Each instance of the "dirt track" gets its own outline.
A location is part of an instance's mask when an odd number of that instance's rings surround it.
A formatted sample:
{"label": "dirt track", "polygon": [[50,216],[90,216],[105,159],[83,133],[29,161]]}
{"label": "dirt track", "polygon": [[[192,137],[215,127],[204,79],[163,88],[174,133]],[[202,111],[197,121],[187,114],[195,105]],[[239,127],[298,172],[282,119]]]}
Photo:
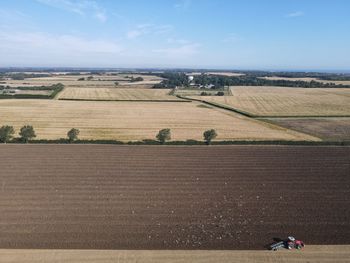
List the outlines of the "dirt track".
{"label": "dirt track", "polygon": [[283,237],[292,234],[310,244],[350,244],[350,147],[287,147],[263,146],[185,147],[72,145],[0,145],[0,248],[67,248],[108,249],[261,249],[275,237]]}
{"label": "dirt track", "polygon": [[1,263],[67,263],[85,263],[89,262],[98,263],[136,263],[140,262],[145,263],[208,263],[218,262],[223,263],[279,263],[283,262],[294,263],[328,263],[332,262],[341,263],[348,263],[350,256],[350,245],[324,246],[309,246],[308,244],[307,248],[301,251],[291,250],[283,250],[275,252],[258,250],[169,250],[42,250],[30,249],[20,250],[8,249],[0,250]]}

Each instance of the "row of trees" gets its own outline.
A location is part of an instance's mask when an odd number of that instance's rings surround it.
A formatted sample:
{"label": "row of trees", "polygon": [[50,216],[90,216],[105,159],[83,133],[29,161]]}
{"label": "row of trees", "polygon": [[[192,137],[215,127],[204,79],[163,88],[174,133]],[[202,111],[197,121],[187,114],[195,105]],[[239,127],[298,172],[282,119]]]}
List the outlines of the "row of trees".
{"label": "row of trees", "polygon": [[305,81],[297,80],[299,81],[291,80],[274,80],[262,78],[250,75],[236,76],[223,76],[202,74],[200,75],[194,75],[194,83],[198,85],[214,85],[212,89],[217,89],[222,88],[226,86],[273,86],[292,87],[315,88],[341,87],[350,87],[345,85],[337,85],[334,83],[325,83],[317,81],[311,80],[313,81]]}
{"label": "row of trees", "polygon": [[[349,89],[350,85],[338,85],[334,83],[325,83],[318,81],[314,81],[289,80],[280,79],[278,80],[266,79],[262,77],[269,75],[264,72],[248,72],[247,74],[240,76],[235,76],[213,75],[206,74],[194,75],[193,83],[197,85],[203,86],[214,85],[210,88],[215,90],[230,86],[273,86],[292,87],[315,88],[345,87]],[[162,82],[153,86],[153,88],[174,88],[178,86],[183,87],[188,87],[190,83],[188,77],[185,73],[181,72],[165,72],[157,76],[164,78]],[[335,79],[348,79],[350,76],[331,76]],[[274,74],[281,76],[293,76],[291,77],[300,76],[291,73],[286,74]],[[323,76],[322,80],[323,79],[327,79],[328,76]],[[317,78],[321,78],[320,76]]]}
{"label": "row of trees", "polygon": [[[167,141],[171,140],[171,130],[169,129],[163,129],[159,131],[159,132],[156,136],[156,138],[159,142],[163,144]],[[204,140],[208,145],[210,144],[212,140],[216,138],[218,134],[217,133],[214,129],[212,129],[205,131],[203,134]]]}
{"label": "row of trees", "polygon": [[[22,142],[27,143],[31,140],[36,137],[36,134],[34,128],[30,125],[26,125],[21,128],[19,133],[20,139]],[[13,126],[11,126],[5,125],[0,128],[0,142],[5,143],[6,143],[13,139],[15,134],[15,130]],[[78,136],[80,132],[78,129],[72,128],[72,129],[68,131],[67,135],[69,142],[72,142],[78,139]]]}
{"label": "row of trees", "polygon": [[[19,135],[22,142],[29,143],[27,142],[36,137],[36,133],[33,127],[34,126],[26,125],[20,129]],[[6,125],[0,128],[0,142],[6,143],[13,139],[15,134],[15,130],[13,126]],[[171,129],[161,129],[156,136],[156,138],[159,142],[163,144],[167,141],[171,140]],[[205,142],[209,145],[213,139],[217,138],[217,133],[213,128],[204,132],[203,135]],[[80,133],[79,129],[73,128],[67,132],[68,141],[73,142],[77,140]]]}

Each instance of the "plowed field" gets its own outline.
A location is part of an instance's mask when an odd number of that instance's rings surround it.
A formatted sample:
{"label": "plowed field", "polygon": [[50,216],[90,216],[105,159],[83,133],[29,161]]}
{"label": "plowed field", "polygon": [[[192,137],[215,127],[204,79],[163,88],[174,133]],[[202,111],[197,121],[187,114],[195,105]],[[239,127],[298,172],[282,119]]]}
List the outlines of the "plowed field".
{"label": "plowed field", "polygon": [[139,249],[263,249],[273,238],[293,235],[309,244],[350,244],[350,147],[286,147],[268,146],[180,147],[89,145],[0,145],[1,168],[0,173],[0,248],[28,248]]}

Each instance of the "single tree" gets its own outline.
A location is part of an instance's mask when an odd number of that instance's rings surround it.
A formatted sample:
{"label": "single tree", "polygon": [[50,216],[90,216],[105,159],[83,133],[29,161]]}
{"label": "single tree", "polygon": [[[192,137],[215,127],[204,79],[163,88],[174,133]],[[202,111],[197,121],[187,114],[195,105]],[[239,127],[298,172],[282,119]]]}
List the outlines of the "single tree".
{"label": "single tree", "polygon": [[156,136],[157,140],[161,142],[163,145],[167,140],[171,140],[171,134],[170,129],[163,129],[161,130],[160,130],[158,134]]}
{"label": "single tree", "polygon": [[26,143],[31,139],[36,137],[36,136],[33,126],[27,125],[23,126],[20,130],[20,132],[19,134],[21,138],[22,141]]}
{"label": "single tree", "polygon": [[7,126],[2,126],[0,129],[0,141],[4,143],[8,142],[11,138],[12,139],[15,132],[13,126],[9,126],[5,125]]}
{"label": "single tree", "polygon": [[71,128],[73,129],[69,130],[67,134],[69,142],[72,142],[78,139],[78,136],[80,132],[79,129]]}
{"label": "single tree", "polygon": [[217,134],[215,130],[213,129],[209,129],[211,130],[208,130],[203,133],[204,139],[208,145],[212,142],[211,141],[217,137]]}
{"label": "single tree", "polygon": [[114,86],[118,86],[119,84],[119,82],[117,81],[113,83],[116,85]]}

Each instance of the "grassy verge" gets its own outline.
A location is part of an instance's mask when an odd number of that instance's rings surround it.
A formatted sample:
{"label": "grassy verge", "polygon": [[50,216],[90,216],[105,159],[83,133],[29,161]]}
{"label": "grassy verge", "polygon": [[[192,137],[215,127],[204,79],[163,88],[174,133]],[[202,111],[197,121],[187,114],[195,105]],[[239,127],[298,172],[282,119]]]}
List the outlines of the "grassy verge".
{"label": "grassy verge", "polygon": [[243,115],[247,117],[253,118],[257,118],[258,116],[250,114],[250,113],[236,109],[231,107],[216,103],[212,102],[209,102],[205,100],[189,98],[181,96],[182,95],[177,95],[178,98],[185,99],[192,101],[196,101],[199,102],[216,107],[227,110]]}
{"label": "grassy verge", "polygon": [[64,98],[60,98],[57,100],[74,101],[90,101],[115,102],[135,102],[190,102],[192,101],[187,99],[175,100],[147,100],[143,99],[135,100],[137,99],[132,100],[128,100],[122,99],[118,100],[118,99],[109,100],[101,99],[76,99]]}
{"label": "grassy verge", "polygon": [[[350,146],[350,141],[296,141],[278,140],[260,141],[256,140],[252,141],[246,140],[238,140],[234,141],[213,141],[210,145],[281,145],[320,146]],[[133,141],[126,142],[115,140],[78,140],[71,143],[72,144],[103,144],[126,145],[162,145],[160,142],[155,140],[151,140]],[[70,144],[69,140],[61,138],[63,139],[51,140],[47,140],[43,139],[39,140],[32,140],[28,143],[33,144]],[[206,145],[205,141],[189,140],[184,141],[171,141],[167,142],[163,145]],[[24,143],[19,139],[17,138],[7,143]]]}

